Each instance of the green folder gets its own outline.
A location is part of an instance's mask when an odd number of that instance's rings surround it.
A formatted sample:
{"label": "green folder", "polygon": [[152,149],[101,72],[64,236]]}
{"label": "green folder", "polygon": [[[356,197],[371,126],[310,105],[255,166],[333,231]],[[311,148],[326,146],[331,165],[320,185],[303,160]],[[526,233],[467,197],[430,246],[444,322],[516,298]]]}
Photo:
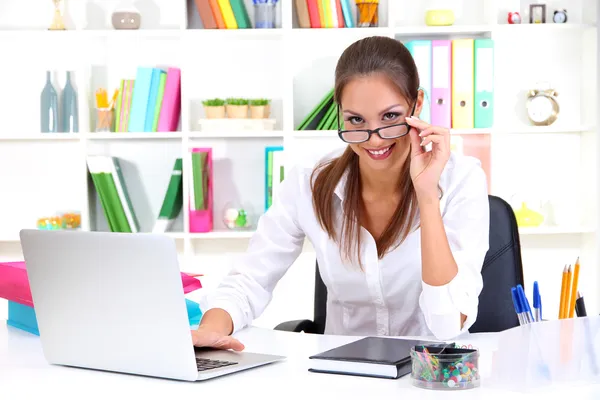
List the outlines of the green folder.
{"label": "green folder", "polygon": [[329,108],[333,103],[334,90],[332,88],[322,99],[318,105],[307,115],[297,128],[297,130],[316,130],[318,125],[320,121],[325,115]]}
{"label": "green folder", "polygon": [[119,204],[120,204],[127,221],[127,227],[129,231],[135,233],[139,232],[139,223],[132,204],[125,182],[120,165],[120,160],[116,157],[110,157],[110,161],[112,162],[112,168],[113,182],[119,198]]}
{"label": "green folder", "polygon": [[153,231],[157,233],[166,231],[174,220],[176,219],[182,208],[183,202],[182,158],[178,158],[175,162],[164,199],[156,222]]}

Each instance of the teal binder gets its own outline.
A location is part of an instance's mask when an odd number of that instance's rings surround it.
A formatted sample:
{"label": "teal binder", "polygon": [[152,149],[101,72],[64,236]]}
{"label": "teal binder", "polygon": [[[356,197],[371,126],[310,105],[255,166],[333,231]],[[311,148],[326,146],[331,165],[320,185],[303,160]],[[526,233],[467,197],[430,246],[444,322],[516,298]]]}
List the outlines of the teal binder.
{"label": "teal binder", "polygon": [[474,128],[492,128],[494,119],[493,117],[494,111],[494,44],[493,39],[474,39],[474,46]]}
{"label": "teal binder", "polygon": [[414,40],[405,43],[405,45],[412,55],[418,70],[420,85],[420,89],[424,91],[424,95],[423,106],[419,115],[419,119],[428,123],[431,123],[431,107],[429,99],[431,98],[432,82],[432,44],[431,40]]}

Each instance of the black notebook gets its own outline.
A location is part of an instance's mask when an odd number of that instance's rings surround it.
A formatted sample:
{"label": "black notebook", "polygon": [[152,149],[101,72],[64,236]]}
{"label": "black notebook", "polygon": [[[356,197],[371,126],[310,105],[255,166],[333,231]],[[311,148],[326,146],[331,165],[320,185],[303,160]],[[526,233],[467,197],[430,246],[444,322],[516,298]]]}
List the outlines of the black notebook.
{"label": "black notebook", "polygon": [[429,341],[405,339],[399,339],[387,337],[367,337],[310,357],[310,366],[309,371],[316,372],[341,374],[396,379],[411,373],[411,362],[410,351],[412,347],[420,345],[437,346],[454,346],[450,344]]}

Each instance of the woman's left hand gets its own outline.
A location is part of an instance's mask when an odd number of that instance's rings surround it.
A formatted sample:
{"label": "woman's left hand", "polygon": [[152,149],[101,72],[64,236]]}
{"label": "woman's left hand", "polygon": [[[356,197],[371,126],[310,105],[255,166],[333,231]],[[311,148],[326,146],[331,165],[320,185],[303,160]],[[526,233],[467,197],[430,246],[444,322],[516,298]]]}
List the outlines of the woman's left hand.
{"label": "woman's left hand", "polygon": [[[411,127],[409,132],[411,143],[411,156],[410,172],[414,187],[419,197],[431,197],[436,199],[439,197],[438,186],[441,174],[450,156],[450,131],[446,128],[430,125],[422,121],[415,117],[410,117],[405,120]],[[431,151],[426,151],[424,147],[431,143],[432,147]]]}

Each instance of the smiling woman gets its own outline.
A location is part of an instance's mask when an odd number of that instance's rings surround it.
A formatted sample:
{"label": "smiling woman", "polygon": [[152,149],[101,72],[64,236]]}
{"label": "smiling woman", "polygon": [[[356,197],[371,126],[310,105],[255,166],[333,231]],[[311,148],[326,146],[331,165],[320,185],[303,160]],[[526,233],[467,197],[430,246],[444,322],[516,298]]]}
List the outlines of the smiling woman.
{"label": "smiling woman", "polygon": [[241,344],[228,335],[250,323],[261,314],[270,301],[274,287],[300,254],[306,236],[316,249],[320,275],[328,289],[326,332],[334,334],[411,336],[432,335],[449,340],[470,328],[477,318],[478,297],[482,288],[481,267],[488,248],[489,212],[486,178],[478,159],[450,154],[449,130],[422,122],[418,118],[423,102],[417,69],[409,51],[398,41],[384,37],[370,37],[355,42],[344,51],[337,65],[335,77],[335,100],[339,108],[339,138],[349,145],[339,154],[329,154],[316,166],[297,166],[287,173],[274,203],[262,217],[246,254],[203,304],[205,315],[194,337],[196,345],[241,349]]}

